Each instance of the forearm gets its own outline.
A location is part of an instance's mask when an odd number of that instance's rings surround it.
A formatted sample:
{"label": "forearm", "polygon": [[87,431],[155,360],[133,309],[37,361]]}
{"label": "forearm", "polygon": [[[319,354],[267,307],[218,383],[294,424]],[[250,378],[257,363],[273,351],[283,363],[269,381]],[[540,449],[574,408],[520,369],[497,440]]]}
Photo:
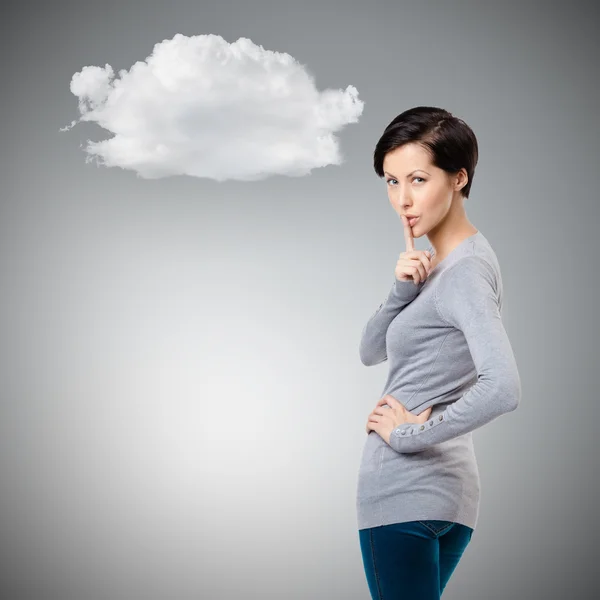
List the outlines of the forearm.
{"label": "forearm", "polygon": [[404,281],[395,279],[386,299],[368,321],[362,331],[359,351],[361,362],[368,367],[380,363],[387,359],[386,346],[386,335],[388,327],[394,318],[419,294],[424,282],[415,285],[414,280]]}
{"label": "forearm", "polygon": [[501,382],[481,379],[475,384],[460,398],[449,406],[442,412],[431,418],[423,424],[405,423],[395,428],[391,434],[389,444],[397,453],[411,453],[423,451],[435,445],[466,434],[494,420],[503,414],[513,411],[518,407],[521,396],[521,389],[519,376],[515,369],[511,378]]}

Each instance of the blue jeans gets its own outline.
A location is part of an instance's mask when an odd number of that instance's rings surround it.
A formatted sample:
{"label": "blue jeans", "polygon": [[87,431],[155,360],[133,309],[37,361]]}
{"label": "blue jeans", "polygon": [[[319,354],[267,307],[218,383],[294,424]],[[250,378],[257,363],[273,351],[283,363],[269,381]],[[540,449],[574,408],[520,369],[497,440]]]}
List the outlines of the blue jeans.
{"label": "blue jeans", "polygon": [[372,600],[439,600],[448,581],[472,537],[473,529],[462,524],[439,520],[427,520],[397,523],[359,530],[359,536],[364,568]]}

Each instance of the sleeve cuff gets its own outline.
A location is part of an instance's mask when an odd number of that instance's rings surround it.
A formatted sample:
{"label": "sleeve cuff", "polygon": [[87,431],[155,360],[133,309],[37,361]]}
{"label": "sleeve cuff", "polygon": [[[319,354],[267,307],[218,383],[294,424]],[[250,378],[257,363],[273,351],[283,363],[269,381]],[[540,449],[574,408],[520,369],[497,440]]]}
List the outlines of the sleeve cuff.
{"label": "sleeve cuff", "polygon": [[403,280],[399,280],[394,276],[394,285],[392,289],[393,294],[397,297],[403,300],[410,300],[417,296],[425,282],[423,281],[416,285],[412,279],[404,281]]}
{"label": "sleeve cuff", "polygon": [[424,423],[404,423],[400,425],[393,430],[392,434],[398,437],[405,437],[417,434],[428,429],[430,429],[444,421],[444,413],[440,413],[439,415],[430,419]]}
{"label": "sleeve cuff", "polygon": [[391,433],[389,444],[391,448],[400,453],[419,451],[411,448],[417,448],[412,444],[419,443],[416,439],[414,443],[406,442],[407,438],[414,438],[420,434],[445,422],[446,420],[443,412],[423,423],[404,423],[395,428]]}

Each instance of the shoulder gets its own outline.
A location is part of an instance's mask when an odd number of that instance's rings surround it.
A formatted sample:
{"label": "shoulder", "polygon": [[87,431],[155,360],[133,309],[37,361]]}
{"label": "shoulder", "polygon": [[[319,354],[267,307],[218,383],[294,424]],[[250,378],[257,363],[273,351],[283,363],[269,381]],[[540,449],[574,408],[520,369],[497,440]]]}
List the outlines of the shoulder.
{"label": "shoulder", "polygon": [[497,267],[489,257],[480,253],[471,253],[461,257],[446,270],[442,273],[434,294],[434,301],[439,314],[443,320],[455,326],[461,322],[465,316],[483,312],[496,314],[500,305],[500,281]]}
{"label": "shoulder", "polygon": [[472,286],[478,287],[486,284],[496,291],[498,291],[499,276],[499,269],[496,261],[484,253],[480,252],[478,253],[472,253],[461,257],[445,271],[441,275],[439,284],[445,287],[450,286],[458,286],[468,288]]}

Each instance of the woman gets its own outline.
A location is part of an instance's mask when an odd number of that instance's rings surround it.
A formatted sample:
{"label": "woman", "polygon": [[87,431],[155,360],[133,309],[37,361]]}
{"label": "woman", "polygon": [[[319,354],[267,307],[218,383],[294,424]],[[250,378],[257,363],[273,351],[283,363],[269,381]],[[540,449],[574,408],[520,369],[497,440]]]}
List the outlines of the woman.
{"label": "woman", "polygon": [[[499,264],[489,241],[467,218],[463,202],[469,195],[478,156],[477,138],[467,124],[447,111],[432,107],[417,107],[400,114],[386,128],[374,151],[375,172],[386,179],[389,201],[403,223],[406,248],[397,261],[392,287],[385,300],[364,326],[360,343],[360,359],[367,367],[388,360],[389,371],[381,399],[368,417],[366,440],[358,476],[357,503],[359,538],[369,588],[373,599],[438,600],[472,536],[478,519],[480,484],[471,431],[518,407],[522,390],[515,358],[501,319],[503,289]],[[414,250],[414,239],[426,235],[431,244],[426,251]]]}

